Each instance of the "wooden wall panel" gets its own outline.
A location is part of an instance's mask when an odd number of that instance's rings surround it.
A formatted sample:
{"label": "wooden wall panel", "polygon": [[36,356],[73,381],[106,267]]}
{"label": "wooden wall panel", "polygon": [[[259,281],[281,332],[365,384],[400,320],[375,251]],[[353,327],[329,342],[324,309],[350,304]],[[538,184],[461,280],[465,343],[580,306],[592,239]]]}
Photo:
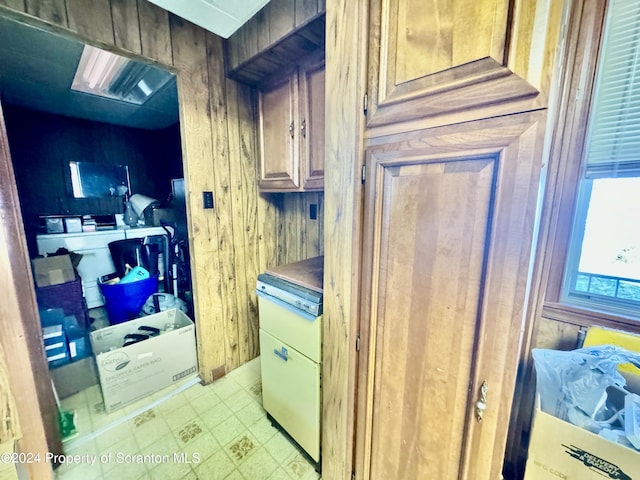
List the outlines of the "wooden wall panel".
{"label": "wooden wall panel", "polygon": [[113,19],[113,25],[115,45],[121,48],[138,54],[142,53],[140,34],[140,24],[138,18],[137,4],[128,0],[111,0],[111,8]]}
{"label": "wooden wall panel", "polygon": [[57,25],[66,26],[68,23],[67,15],[65,7],[65,0],[50,0],[46,1],[40,0],[27,0],[26,5],[26,10],[29,14]]}
{"label": "wooden wall panel", "polygon": [[259,353],[258,330],[258,310],[257,299],[254,291],[257,275],[261,272],[258,252],[259,240],[258,236],[257,213],[259,199],[255,187],[257,180],[257,149],[255,133],[255,119],[252,108],[253,92],[248,88],[232,81],[227,81],[227,96],[239,100],[235,102],[229,102],[228,117],[228,131],[230,143],[230,156],[237,159],[236,163],[231,164],[231,183],[233,230],[233,243],[235,250],[236,296],[238,311],[238,338],[239,358],[253,358]]}
{"label": "wooden wall panel", "polygon": [[[273,194],[279,210],[277,225],[278,236],[277,241],[277,254],[276,263],[280,265],[318,256],[324,254],[324,243],[323,239],[324,227],[324,192],[306,192],[299,193]],[[310,204],[316,204],[318,218],[314,220],[310,219]]]}
{"label": "wooden wall panel", "polygon": [[165,65],[170,66],[173,62],[171,43],[171,37],[169,29],[169,13],[165,10],[145,0],[140,0],[138,3],[138,16],[140,24],[142,55],[148,58],[153,59]]}
{"label": "wooden wall panel", "polygon": [[[185,177],[185,188],[187,192],[187,213],[189,224],[189,235],[195,303],[196,328],[199,334],[199,360],[201,376],[208,382],[213,379],[214,371],[225,365],[225,324],[223,315],[222,278],[220,274],[220,246],[215,209],[202,210],[202,191],[213,191],[216,184],[214,164],[211,110],[208,76],[205,31],[171,15],[170,20],[175,66],[178,70],[178,82]],[[214,191],[214,199],[218,198],[218,192]]]}
{"label": "wooden wall panel", "polygon": [[356,360],[355,342],[358,325],[358,313],[361,245],[362,187],[360,179],[364,117],[362,111],[362,101],[366,87],[366,73],[365,68],[368,11],[367,2],[356,2],[349,0],[328,0],[326,6],[326,92],[341,92],[326,97],[324,220],[324,244],[325,248],[323,326],[323,424],[322,428],[323,450],[323,479],[345,479],[351,477],[352,469],[354,426],[354,403]]}
{"label": "wooden wall panel", "polygon": [[8,7],[11,9],[16,10],[20,12],[25,12],[26,10],[25,0],[0,0],[0,5]]}
{"label": "wooden wall panel", "polygon": [[221,294],[222,318],[225,325],[226,341],[226,365],[229,370],[240,365],[238,346],[239,337],[238,326],[238,309],[236,299],[236,278],[233,224],[237,219],[233,217],[231,182],[231,170],[237,165],[229,160],[229,146],[226,140],[228,134],[227,123],[227,108],[224,69],[222,40],[218,37],[207,34],[207,44],[209,88],[209,99],[211,107],[211,113],[213,148],[214,191],[218,194],[214,196],[214,211],[217,222],[217,237]]}
{"label": "wooden wall panel", "polygon": [[294,27],[298,27],[302,25],[310,18],[311,18],[319,12],[318,5],[318,0],[299,0],[295,2],[294,11]]}
{"label": "wooden wall panel", "polygon": [[229,70],[233,70],[245,62],[249,62],[261,52],[261,57],[265,57],[265,52],[271,49],[280,41],[289,36],[294,29],[305,25],[325,11],[324,0],[272,0],[246,23],[237,30],[228,40],[228,64]]}
{"label": "wooden wall panel", "polygon": [[113,20],[109,0],[94,0],[89,4],[84,0],[66,0],[66,9],[68,17],[68,25],[71,30],[89,39],[95,40],[110,45],[114,45],[114,33]]}

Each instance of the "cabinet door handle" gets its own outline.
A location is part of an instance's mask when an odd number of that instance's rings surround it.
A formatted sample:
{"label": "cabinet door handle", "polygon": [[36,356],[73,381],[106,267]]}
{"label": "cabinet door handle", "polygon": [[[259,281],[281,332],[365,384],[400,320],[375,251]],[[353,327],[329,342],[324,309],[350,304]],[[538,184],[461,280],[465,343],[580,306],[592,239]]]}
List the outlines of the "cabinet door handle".
{"label": "cabinet door handle", "polygon": [[476,409],[476,418],[478,422],[482,421],[484,414],[485,409],[486,411],[487,405],[487,399],[488,385],[485,379],[482,384],[480,390],[480,396],[478,400],[475,405]]}
{"label": "cabinet door handle", "polygon": [[294,138],[294,132],[295,128],[293,120],[290,124],[289,128],[289,132],[292,139]]}
{"label": "cabinet door handle", "polygon": [[301,126],[301,134],[303,138],[306,138],[306,120],[303,120]]}
{"label": "cabinet door handle", "polygon": [[287,360],[288,362],[288,351],[285,347],[281,347],[281,349],[280,350],[274,349],[274,354],[279,357],[286,362]]}

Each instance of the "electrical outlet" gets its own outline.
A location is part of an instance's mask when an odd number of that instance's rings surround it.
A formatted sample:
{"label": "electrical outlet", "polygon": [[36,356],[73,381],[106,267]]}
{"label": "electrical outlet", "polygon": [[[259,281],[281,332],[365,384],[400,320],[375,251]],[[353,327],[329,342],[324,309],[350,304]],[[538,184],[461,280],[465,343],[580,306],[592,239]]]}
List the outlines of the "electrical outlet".
{"label": "electrical outlet", "polygon": [[203,208],[206,209],[213,209],[214,207],[213,191],[203,191]]}

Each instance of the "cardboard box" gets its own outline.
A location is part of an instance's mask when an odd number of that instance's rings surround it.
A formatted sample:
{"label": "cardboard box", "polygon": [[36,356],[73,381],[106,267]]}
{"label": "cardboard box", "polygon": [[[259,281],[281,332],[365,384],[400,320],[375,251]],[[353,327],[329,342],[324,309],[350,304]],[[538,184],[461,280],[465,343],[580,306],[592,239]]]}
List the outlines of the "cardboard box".
{"label": "cardboard box", "polygon": [[610,441],[577,426],[571,424],[542,411],[539,407],[538,399],[532,427],[524,480],[603,480],[603,478],[625,480],[640,479],[640,452],[633,449]]}
{"label": "cardboard box", "polygon": [[39,287],[46,287],[52,285],[62,284],[75,280],[75,271],[70,255],[57,255],[41,258],[33,258],[32,263],[36,284]]}
{"label": "cardboard box", "polygon": [[95,358],[91,356],[48,370],[56,389],[58,396],[63,399],[75,394],[92,386],[98,384],[98,375]]}
{"label": "cardboard box", "polygon": [[[175,383],[198,375],[194,324],[181,310],[172,309],[91,332],[90,339],[96,361],[106,411],[109,413],[154,393]],[[139,326],[147,326],[160,329],[160,335],[123,347],[125,335],[132,333],[143,333]]]}

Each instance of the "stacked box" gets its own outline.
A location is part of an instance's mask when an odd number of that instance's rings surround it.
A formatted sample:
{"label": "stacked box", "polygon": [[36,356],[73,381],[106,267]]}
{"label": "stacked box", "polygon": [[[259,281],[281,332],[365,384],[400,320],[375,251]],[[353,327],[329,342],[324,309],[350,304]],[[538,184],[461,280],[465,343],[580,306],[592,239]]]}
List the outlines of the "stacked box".
{"label": "stacked box", "polygon": [[50,367],[53,367],[65,364],[69,362],[69,356],[67,348],[67,341],[65,333],[61,324],[42,328],[43,339],[47,360]]}
{"label": "stacked box", "polygon": [[86,329],[89,325],[86,305],[82,289],[82,279],[76,274],[74,279],[68,282],[36,288],[36,293],[38,305],[41,310],[56,309],[62,309],[65,316],[69,316],[73,315],[77,319],[79,326]]}

